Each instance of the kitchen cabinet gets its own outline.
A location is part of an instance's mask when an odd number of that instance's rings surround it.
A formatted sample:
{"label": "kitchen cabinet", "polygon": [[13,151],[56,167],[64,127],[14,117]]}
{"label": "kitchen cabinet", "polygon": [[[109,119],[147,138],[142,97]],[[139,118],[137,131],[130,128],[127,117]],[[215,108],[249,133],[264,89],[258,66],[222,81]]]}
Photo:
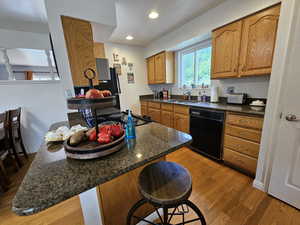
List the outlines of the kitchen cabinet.
{"label": "kitchen cabinet", "polygon": [[178,105],[174,105],[174,128],[178,130],[183,132],[187,133],[191,132],[190,131],[189,127],[190,128],[189,124],[190,122],[189,107],[187,106]]}
{"label": "kitchen cabinet", "polygon": [[161,111],[161,124],[162,124],[168,127],[173,128],[173,122],[174,118],[173,116],[173,112],[165,111]]}
{"label": "kitchen cabinet", "polygon": [[164,51],[148,58],[147,59],[147,68],[148,80],[148,84],[163,84],[174,83],[174,71],[175,73],[174,66],[174,54],[175,53],[171,52]]}
{"label": "kitchen cabinet", "polygon": [[106,58],[105,55],[104,43],[99,42],[95,42],[94,45],[94,54],[95,58]]}
{"label": "kitchen cabinet", "polygon": [[178,113],[174,113],[174,129],[187,133],[189,133],[189,115],[180,114]]}
{"label": "kitchen cabinet", "polygon": [[174,120],[174,114],[173,112],[174,108],[173,104],[162,103],[161,106],[161,124],[162,124],[168,127],[173,128]]}
{"label": "kitchen cabinet", "polygon": [[148,80],[148,84],[155,84],[155,57],[151,57],[147,59],[147,68]]}
{"label": "kitchen cabinet", "polygon": [[212,36],[212,65],[211,63],[212,70],[211,79],[220,79],[224,78],[248,76],[267,75],[271,74],[273,57],[275,46],[278,23],[280,11],[280,4],[268,8],[237,21],[214,30]]}
{"label": "kitchen cabinet", "polygon": [[240,70],[239,72],[240,76],[251,76],[269,74],[271,73],[277,30],[280,11],[280,5],[276,6],[260,12],[248,17],[243,20],[243,24],[241,48],[240,59]]}
{"label": "kitchen cabinet", "polygon": [[[61,18],[64,34],[67,49],[70,68],[74,86],[88,86],[89,84],[88,80],[84,76],[84,71],[89,68],[94,69],[97,73],[96,68],[96,63],[94,53],[94,45],[92,29],[91,23],[87,21],[79,19],[69,17],[65,16],[61,16]],[[93,81],[93,85],[98,85],[98,81],[97,76]]]}
{"label": "kitchen cabinet", "polygon": [[160,109],[156,109],[154,108],[148,107],[148,116],[150,116],[152,120],[154,120],[156,122],[160,123],[161,121],[161,113]]}
{"label": "kitchen cabinet", "polygon": [[151,119],[168,127],[173,128],[186,133],[189,133],[189,121],[190,123],[189,107],[185,106],[167,103],[163,103],[153,102],[149,101],[147,105],[145,102],[147,101],[141,101],[141,112],[147,112],[147,115],[151,117]]}
{"label": "kitchen cabinet", "polygon": [[146,101],[141,101],[141,115],[143,116],[147,116],[148,114],[148,102]]}
{"label": "kitchen cabinet", "polygon": [[227,113],[226,116],[225,132],[224,137],[224,147],[223,158],[225,163],[246,173],[252,176],[255,176],[256,170],[257,161],[259,153],[262,126],[263,124],[263,118],[259,116],[256,116],[233,113]]}
{"label": "kitchen cabinet", "polygon": [[239,60],[238,62],[239,57],[241,37],[242,25],[242,21],[239,21],[223,27],[213,32],[212,43],[212,78],[217,78],[236,77],[238,74],[238,68]]}

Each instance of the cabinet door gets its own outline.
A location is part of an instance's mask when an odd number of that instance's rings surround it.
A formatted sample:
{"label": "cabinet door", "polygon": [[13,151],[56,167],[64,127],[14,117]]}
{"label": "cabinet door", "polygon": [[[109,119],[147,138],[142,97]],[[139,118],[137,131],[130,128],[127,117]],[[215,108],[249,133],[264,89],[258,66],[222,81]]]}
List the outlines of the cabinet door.
{"label": "cabinet door", "polygon": [[165,52],[163,52],[154,56],[155,58],[155,83],[165,83],[166,81],[166,71],[165,56]]}
{"label": "cabinet door", "polygon": [[240,69],[239,74],[242,76],[263,75],[271,73],[274,49],[275,46],[277,30],[280,11],[280,5],[278,5],[248,17],[243,20],[242,41],[241,47],[240,64]]}
{"label": "cabinet door", "polygon": [[143,105],[141,105],[141,115],[143,116],[147,116],[148,115],[147,111],[147,107]]}
{"label": "cabinet door", "polygon": [[237,22],[227,25],[218,29],[213,32],[212,47],[212,79],[219,78],[234,77],[238,76],[238,62],[240,47],[241,35],[242,21],[237,21]]}
{"label": "cabinet door", "polygon": [[148,109],[148,116],[150,116],[152,120],[156,121],[154,122],[159,122],[160,124],[161,118],[160,110],[159,109],[149,108]]}
{"label": "cabinet door", "polygon": [[147,69],[148,71],[147,70],[148,76],[148,84],[155,84],[155,60],[154,56],[147,59]]}
{"label": "cabinet door", "polygon": [[174,129],[176,129],[183,132],[188,133],[189,133],[189,115],[185,115],[176,113],[174,113]]}
{"label": "cabinet door", "polygon": [[173,126],[173,112],[167,111],[161,111],[161,124],[162,124],[168,127],[172,128]]}
{"label": "cabinet door", "polygon": [[[89,84],[88,80],[84,76],[84,71],[89,68],[94,69],[97,73],[96,68],[96,63],[94,55],[94,46],[92,28],[90,22],[82,20],[64,16],[61,17],[63,28],[64,34],[68,55],[71,72],[74,86],[88,86]],[[93,85],[98,85],[98,81],[97,76],[93,81]]]}

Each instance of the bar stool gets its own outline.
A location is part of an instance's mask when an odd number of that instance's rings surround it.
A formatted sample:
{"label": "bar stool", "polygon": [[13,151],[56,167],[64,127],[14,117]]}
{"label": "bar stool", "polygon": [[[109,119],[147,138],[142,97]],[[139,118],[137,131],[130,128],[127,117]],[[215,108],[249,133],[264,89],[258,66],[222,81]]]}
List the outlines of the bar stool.
{"label": "bar stool", "polygon": [[[182,222],[180,223],[176,222],[176,225],[180,225],[189,224],[193,222],[200,225],[206,225],[205,218],[197,206],[190,201],[188,199],[191,194],[192,188],[192,179],[187,169],[174,162],[160,161],[161,162],[154,163],[147,166],[143,169],[139,176],[138,183],[139,190],[143,198],[134,205],[129,211],[127,218],[127,225],[131,225],[141,221],[154,225],[172,225],[172,219],[180,218]],[[140,208],[149,203],[153,206],[160,221],[155,223],[137,215]],[[186,216],[190,215],[193,214],[193,218],[189,218],[186,221]],[[160,215],[159,210],[161,207],[163,211],[163,215]]]}

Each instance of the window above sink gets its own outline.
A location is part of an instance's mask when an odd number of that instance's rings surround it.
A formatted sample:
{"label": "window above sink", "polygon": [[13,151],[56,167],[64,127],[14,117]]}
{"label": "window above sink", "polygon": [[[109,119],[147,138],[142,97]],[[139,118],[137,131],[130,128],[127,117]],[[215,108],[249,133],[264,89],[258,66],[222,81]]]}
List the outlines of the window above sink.
{"label": "window above sink", "polygon": [[182,50],[178,52],[178,81],[179,87],[201,87],[203,83],[206,86],[210,86],[211,79],[210,75],[211,65],[211,41],[207,40],[191,47]]}

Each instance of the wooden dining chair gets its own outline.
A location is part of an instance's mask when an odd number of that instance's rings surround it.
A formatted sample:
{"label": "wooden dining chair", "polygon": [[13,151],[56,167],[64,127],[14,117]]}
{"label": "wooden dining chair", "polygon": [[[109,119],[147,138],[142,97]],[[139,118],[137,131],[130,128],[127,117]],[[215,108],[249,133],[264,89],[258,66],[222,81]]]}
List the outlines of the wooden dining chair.
{"label": "wooden dining chair", "polygon": [[12,149],[9,148],[8,131],[8,127],[7,120],[8,114],[6,113],[0,113],[0,184],[2,192],[4,190],[5,192],[7,185],[8,187],[9,181],[8,174],[6,168],[5,163],[4,163],[6,159],[10,158],[14,165],[16,171],[19,168],[16,160],[12,157],[12,152],[11,154]]}
{"label": "wooden dining chair", "polygon": [[14,147],[14,149],[18,149],[17,147],[18,143],[21,148],[22,153],[28,160],[28,155],[26,151],[26,149],[23,142],[21,131],[21,109],[20,107],[14,110],[9,110],[8,114],[8,118],[9,134],[12,139],[12,143]]}

